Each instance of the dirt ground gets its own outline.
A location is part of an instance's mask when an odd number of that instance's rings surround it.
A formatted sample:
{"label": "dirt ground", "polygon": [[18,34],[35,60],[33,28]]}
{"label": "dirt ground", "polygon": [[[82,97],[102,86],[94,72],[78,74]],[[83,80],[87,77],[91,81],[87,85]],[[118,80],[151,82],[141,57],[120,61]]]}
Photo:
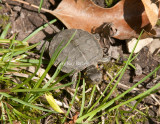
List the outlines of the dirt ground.
{"label": "dirt ground", "polygon": [[[17,38],[17,40],[21,40],[28,36],[28,35],[40,26],[46,23],[46,21],[52,21],[50,20],[57,18],[52,15],[44,12],[40,14],[37,13],[37,9],[35,9],[26,5],[23,5],[19,3],[11,1],[12,0],[5,0],[7,1],[0,4],[2,8],[1,10],[0,8],[0,15],[3,15],[3,18],[0,19],[1,28],[1,32],[2,31],[6,24],[10,22],[11,22],[12,27],[8,36],[9,37],[13,35],[14,33],[18,33]],[[132,86],[152,71],[159,65],[160,61],[160,56],[159,49],[157,49],[151,54],[148,46],[145,46],[139,53],[137,57],[133,62],[133,63],[137,69],[135,70],[132,68],[128,68],[120,82],[123,85],[130,87]],[[106,50],[106,55],[110,55],[111,59],[109,63],[103,63],[103,66],[100,62],[99,67],[103,69],[102,70],[104,76],[104,80],[101,82],[104,83],[100,85],[101,90],[103,91],[104,87],[106,87],[106,85],[107,81],[105,80],[106,72],[108,71],[112,72],[111,68],[118,68],[117,65],[121,66],[123,65],[123,61],[126,61],[128,56],[129,56],[129,53],[126,46],[127,41],[124,40],[122,41],[113,38],[114,42],[114,43],[107,48],[103,50]],[[160,105],[150,96],[148,96],[139,103],[138,109],[142,110],[141,109],[145,105],[149,106],[149,117],[147,121],[145,121],[145,124],[147,124],[160,123],[157,118],[160,117],[158,114],[159,109]],[[31,44],[33,44],[42,40],[42,39],[51,38],[57,33],[61,31],[62,29],[66,29],[65,25],[59,21],[55,22],[52,27],[50,27],[46,28],[44,32],[43,30],[38,36],[34,37],[28,41]],[[152,76],[140,85],[138,87],[139,90],[130,93],[128,97],[132,97],[137,95],[150,88],[160,82],[160,69],[156,74],[156,78]],[[56,0],[55,1],[56,5],[53,5],[49,2],[45,0],[43,4],[43,8],[54,9],[55,9],[60,1]],[[102,7],[106,6],[104,0],[93,0],[96,4]],[[28,2],[33,4],[38,5],[39,1],[40,0],[25,0]],[[118,86],[118,93],[122,93],[126,89],[122,86]],[[158,92],[154,94],[154,95],[159,102],[160,98],[160,92]],[[108,49],[110,48],[110,54],[108,50]],[[158,40],[160,39],[156,38],[154,38]],[[6,19],[4,22],[4,18]],[[110,68],[109,70],[107,69]]]}

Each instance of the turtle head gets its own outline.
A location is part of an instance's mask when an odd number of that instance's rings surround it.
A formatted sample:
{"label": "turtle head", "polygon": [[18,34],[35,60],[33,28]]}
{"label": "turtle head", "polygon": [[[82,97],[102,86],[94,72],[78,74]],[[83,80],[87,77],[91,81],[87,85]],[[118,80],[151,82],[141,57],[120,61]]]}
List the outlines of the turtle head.
{"label": "turtle head", "polygon": [[87,76],[86,81],[86,82],[95,84],[99,84],[102,80],[102,74],[94,65],[90,65],[92,66],[87,67],[86,72],[86,78]]}

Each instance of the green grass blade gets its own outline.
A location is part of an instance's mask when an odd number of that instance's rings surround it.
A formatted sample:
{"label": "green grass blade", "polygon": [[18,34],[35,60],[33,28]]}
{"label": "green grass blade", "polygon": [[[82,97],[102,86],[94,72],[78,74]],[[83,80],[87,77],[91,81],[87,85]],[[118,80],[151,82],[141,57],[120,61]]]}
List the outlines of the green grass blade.
{"label": "green grass blade", "polygon": [[1,113],[2,111],[1,117],[2,123],[6,123],[5,110],[3,102],[1,100]]}
{"label": "green grass blade", "polygon": [[19,40],[7,39],[1,39],[0,37],[0,43],[11,43],[12,41],[16,44],[21,45],[28,46],[28,43],[27,42],[17,41]]}
{"label": "green grass blade", "polygon": [[[57,47],[53,55],[52,56],[50,61],[45,71],[41,77],[40,77],[39,81],[35,84],[34,89],[37,89],[41,84],[44,78],[50,69],[53,65],[53,63],[54,63],[56,59],[62,51],[70,42],[72,40],[76,33],[76,31],[75,31],[67,43],[64,47],[60,48],[62,43],[63,43],[63,41],[59,44],[58,49]],[[38,95],[33,95],[31,98],[27,97],[31,100],[26,99],[26,101],[32,101],[32,102],[36,99],[37,99],[40,94],[36,94]],[[27,95],[30,96],[31,96],[31,94]]]}
{"label": "green grass blade", "polygon": [[[89,108],[92,102],[94,94],[96,90],[96,85],[94,85],[92,89],[92,90],[89,103],[87,107],[88,108]],[[88,113],[90,109],[90,112],[92,109],[93,108],[89,109],[88,111]],[[97,100],[96,102],[98,103]],[[102,96],[102,95],[101,94],[101,96]],[[95,103],[95,105],[96,105],[96,104]],[[92,105],[92,107],[93,107],[93,106]]]}
{"label": "green grass blade", "polygon": [[[47,67],[45,71],[37,83],[34,88],[35,88],[35,89],[39,87],[44,78],[49,70],[52,66],[56,59],[62,51],[70,42],[72,40],[76,33],[76,30],[69,40],[66,45],[59,50],[60,49],[57,49],[57,52],[55,52],[56,54],[57,55],[53,54],[53,55],[48,66]],[[60,47],[60,44],[59,47],[58,48]],[[57,53],[58,51],[58,55]]]}
{"label": "green grass blade", "polygon": [[[96,109],[90,112],[85,115],[81,116],[83,117],[78,118],[76,122],[80,122],[84,119],[88,117],[90,117],[86,120],[89,121],[90,121],[96,113],[100,111],[105,109],[114,103],[115,99],[117,100],[119,98],[117,97],[113,99],[105,104],[103,103],[105,103],[107,99],[106,98],[104,102],[104,99],[102,103],[104,104],[101,105]],[[128,60],[125,65],[121,72],[121,73],[117,81],[114,86],[110,92],[107,97],[109,98],[110,96],[113,92],[121,79],[128,65],[129,64],[135,49],[137,45],[141,35],[142,35],[143,31],[142,31],[133,49],[128,59]],[[132,90],[131,87],[130,90]],[[119,97],[120,98],[123,96]]]}
{"label": "green grass blade", "polygon": [[57,84],[59,82],[73,73],[73,71],[69,73],[67,73],[64,75],[58,78],[59,79],[55,82],[50,86],[49,85],[50,88]]}
{"label": "green grass blade", "polygon": [[68,115],[70,112],[72,106],[74,102],[76,95],[78,91],[78,88],[80,83],[81,73],[79,73],[79,78],[77,83],[75,92],[70,104],[70,107],[68,109],[67,114],[66,112],[64,119],[63,117],[62,123],[64,123],[66,119],[67,116],[68,118]]}
{"label": "green grass blade", "polygon": [[1,34],[0,38],[3,39],[5,38],[7,34],[11,24],[10,22],[9,24],[6,25],[8,26],[6,26]]}
{"label": "green grass blade", "polygon": [[[16,61],[21,62],[28,63],[26,62],[30,63],[39,64],[39,60],[35,59],[21,59]],[[50,62],[47,60],[42,60],[42,64],[48,64]],[[42,53],[42,52],[41,51],[41,53]]]}
{"label": "green grass blade", "polygon": [[[160,87],[160,83],[157,84],[148,90],[138,95],[137,96],[126,101],[110,109],[109,111],[111,111],[123,105],[135,100],[143,97],[150,94],[150,93],[159,87]],[[133,86],[129,89],[123,93],[119,96],[117,97],[122,97],[123,96],[134,88],[143,82],[151,76],[157,71],[160,69],[160,64],[156,69],[145,77],[140,81]]]}
{"label": "green grass blade", "polygon": [[[135,106],[134,107],[132,105],[128,105],[128,104],[125,105],[131,108],[131,109],[136,111],[142,115],[147,116],[147,114],[146,114],[141,111],[135,108]],[[134,108],[135,108],[135,109]]]}
{"label": "green grass blade", "polygon": [[45,109],[41,107],[36,106],[29,103],[23,101],[10,95],[6,93],[0,92],[0,94],[12,100],[22,104],[26,106],[30,106],[29,107],[43,111],[49,112],[56,113],[56,112],[46,109]]}
{"label": "green grass blade", "polygon": [[44,1],[42,0],[40,2],[40,3],[38,11],[39,14],[40,12]]}
{"label": "green grass blade", "polygon": [[31,89],[17,89],[10,91],[13,92],[48,92],[46,91],[56,90],[61,88],[66,87],[74,83],[72,82],[59,86],[51,88],[47,88],[41,89],[43,88]]}
{"label": "green grass blade", "polygon": [[117,86],[125,72],[129,64],[131,59],[132,59],[132,56],[136,47],[143,32],[144,31],[142,31],[133,49],[124,67],[122,70],[122,71],[118,79],[117,80],[117,81],[114,86],[110,92],[107,96],[106,98],[108,98],[102,101],[104,102],[101,103],[105,103],[107,99],[109,98]]}
{"label": "green grass blade", "polygon": [[[27,37],[21,42],[26,42],[36,34],[41,30],[48,26],[48,24],[46,24],[40,27]],[[56,22],[58,20],[56,19],[53,20],[48,23],[52,24]]]}
{"label": "green grass blade", "polygon": [[42,119],[46,117],[51,114],[53,113],[48,113],[40,117],[36,117],[35,119],[35,117],[31,117],[24,114],[13,108],[13,112],[14,112],[19,116],[24,118],[27,119],[37,120]]}
{"label": "green grass blade", "polygon": [[[105,94],[109,87],[120,74],[122,71],[122,69],[121,69],[116,76],[112,79],[103,92],[103,93],[99,98],[88,111],[89,112],[97,105],[102,98],[104,94]],[[107,96],[105,97],[104,101],[107,101],[105,99],[108,99],[109,96]]]}
{"label": "green grass blade", "polygon": [[[88,113],[88,116],[92,114],[93,113],[97,113],[98,111],[103,110],[111,105],[117,100],[124,96],[133,89],[143,82],[150,77],[157,71],[160,69],[160,64],[156,69],[149,74],[140,81],[126,91],[121,94],[118,96],[114,98],[105,104],[104,104],[96,109],[92,111],[92,113]],[[114,107],[113,107],[110,109],[108,110],[111,111],[121,106],[119,105],[118,105]],[[145,95],[143,95],[139,97],[139,95],[133,98],[136,98],[137,99],[144,96]],[[130,102],[134,100],[132,97],[132,100],[129,99],[127,102],[125,102],[126,105],[129,101]],[[153,88],[155,91],[155,88],[158,88],[160,84],[156,84],[158,85]],[[146,91],[147,93],[152,91]],[[121,105],[124,105],[124,101],[123,103]]]}
{"label": "green grass blade", "polygon": [[6,104],[5,103],[5,108],[8,118],[9,123],[12,124],[13,124],[12,119],[10,115],[11,114],[9,109],[8,108]]}
{"label": "green grass blade", "polygon": [[[11,51],[11,53],[8,59],[8,62],[5,62],[5,66],[4,64],[2,72],[2,76],[3,78],[4,74],[9,66],[13,57],[13,51],[15,48],[15,47],[14,45]],[[13,41],[10,45],[10,47],[13,45]],[[9,49],[10,49],[11,48],[9,48]]]}
{"label": "green grass blade", "polygon": [[0,62],[0,67],[3,67],[3,69],[6,65],[8,69],[9,68],[20,67],[24,67],[35,66],[35,64],[31,63],[27,63],[13,62],[8,63],[6,62]]}
{"label": "green grass blade", "polygon": [[28,78],[26,79],[28,80],[26,80],[22,83],[13,88],[11,91],[19,88],[26,84],[35,76],[39,69],[41,65],[42,62],[43,52],[44,54],[45,44],[42,49],[42,50],[39,61],[38,65],[34,73]]}
{"label": "green grass blade", "polygon": [[59,64],[54,74],[51,78],[43,87],[43,88],[47,88],[50,84],[52,81],[53,83],[53,81],[58,75],[64,65],[66,61],[65,59],[64,61]]}
{"label": "green grass blade", "polygon": [[83,86],[82,99],[81,109],[80,112],[79,117],[81,117],[83,113],[85,101],[85,79],[83,79]]}
{"label": "green grass blade", "polygon": [[[21,54],[29,50],[34,48],[35,47],[41,43],[36,43],[36,44],[26,47],[18,48],[14,48],[16,49],[12,50],[13,52],[17,52],[21,51],[22,53]],[[12,49],[0,49],[1,53],[8,53],[12,51],[10,50]]]}

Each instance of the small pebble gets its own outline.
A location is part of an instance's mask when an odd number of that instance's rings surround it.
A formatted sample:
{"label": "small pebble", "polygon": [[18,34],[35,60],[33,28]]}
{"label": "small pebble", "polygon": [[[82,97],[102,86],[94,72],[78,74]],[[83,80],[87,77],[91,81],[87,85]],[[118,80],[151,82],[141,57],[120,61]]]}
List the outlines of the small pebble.
{"label": "small pebble", "polygon": [[21,7],[20,6],[16,6],[12,9],[15,11],[20,12],[21,11]]}
{"label": "small pebble", "polygon": [[140,65],[139,64],[135,64],[136,69],[135,72],[136,76],[142,75],[142,69]]}
{"label": "small pebble", "polygon": [[142,85],[140,84],[136,87],[141,88],[142,88]]}

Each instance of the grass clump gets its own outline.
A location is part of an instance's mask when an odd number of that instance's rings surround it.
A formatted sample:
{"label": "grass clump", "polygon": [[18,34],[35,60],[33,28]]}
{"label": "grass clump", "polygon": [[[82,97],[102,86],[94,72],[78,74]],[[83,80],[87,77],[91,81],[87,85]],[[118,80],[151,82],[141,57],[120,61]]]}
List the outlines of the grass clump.
{"label": "grass clump", "polygon": [[[41,27],[35,31],[25,39],[22,41],[18,41],[14,39],[16,38],[8,39],[4,39],[7,35],[8,29],[10,28],[10,24],[8,24],[2,33],[0,39],[0,52],[0,86],[1,88],[0,93],[1,115],[1,122],[4,123],[8,123],[8,122],[12,124],[14,121],[18,121],[22,123],[29,123],[27,122],[33,123],[33,119],[36,123],[40,123],[41,119],[42,119],[48,116],[53,113],[57,113],[56,111],[49,109],[50,105],[52,106],[54,99],[54,98],[50,96],[54,93],[54,91],[60,88],[71,85],[73,83],[67,83],[63,85],[58,86],[54,86],[64,78],[70,74],[67,74],[61,77],[56,81],[55,80],[60,71],[63,66],[65,61],[60,64],[57,68],[57,69],[51,78],[47,81],[46,81],[45,77],[47,73],[50,69],[55,61],[57,57],[64,48],[60,49],[58,47],[56,51],[43,74],[40,76],[37,75],[38,70],[39,70],[42,63],[42,58],[44,50],[44,46],[40,58],[41,59],[37,60],[28,58],[26,57],[30,54],[29,53],[28,51],[37,46],[39,43],[29,46],[27,42],[27,40],[31,38],[33,36],[39,31],[43,29],[45,27],[49,25],[47,24]],[[34,73],[28,73],[28,71],[23,71],[24,66],[25,67],[34,67],[36,68]],[[45,93],[49,94],[50,98],[52,98],[52,101],[46,104],[45,95]],[[49,23],[53,23],[57,21],[56,20],[54,20]],[[57,108],[52,108],[55,109]]]}
{"label": "grass clump", "polygon": [[[93,121],[97,122],[96,121],[106,115],[107,115],[107,120],[105,117],[106,123],[109,123],[114,122],[118,123],[121,121],[126,123],[131,123],[136,120],[140,122],[141,122],[147,119],[148,117],[147,113],[143,113],[142,111],[136,109],[137,106],[142,100],[143,99],[153,93],[157,92],[160,85],[159,83],[154,86],[150,89],[145,91],[137,96],[127,99],[124,97],[140,84],[150,77],[158,71],[160,67],[160,65],[152,72],[142,79],[137,83],[127,90],[120,94],[117,94],[114,98],[110,98],[111,96],[114,92],[123,75],[131,61],[133,60],[132,57],[135,48],[138,43],[138,40],[137,42],[125,65],[111,81],[103,92],[103,93],[98,99],[91,107],[86,110],[85,110],[83,114],[81,112],[81,116],[75,121],[78,123],[92,123]],[[103,96],[108,89],[109,87],[112,83],[117,77],[119,77],[118,78],[112,89],[110,90],[106,96]],[[124,107],[127,106],[129,110],[130,111],[124,111],[122,108]],[[130,119],[129,117],[128,119],[129,115],[127,116],[123,113],[129,113],[132,115]],[[134,116],[133,113],[136,112],[138,113],[138,117],[136,117],[136,113]],[[134,105],[129,104],[134,101],[136,101]],[[80,108],[84,110],[84,106]],[[121,100],[124,98],[126,100]],[[101,114],[98,112],[102,112]],[[114,118],[114,119],[112,118],[113,116]]]}
{"label": "grass clump", "polygon": [[[1,14],[0,17],[0,28],[1,26],[3,30],[9,21],[9,17],[10,16],[6,15]],[[1,7],[0,9],[1,11]]]}

